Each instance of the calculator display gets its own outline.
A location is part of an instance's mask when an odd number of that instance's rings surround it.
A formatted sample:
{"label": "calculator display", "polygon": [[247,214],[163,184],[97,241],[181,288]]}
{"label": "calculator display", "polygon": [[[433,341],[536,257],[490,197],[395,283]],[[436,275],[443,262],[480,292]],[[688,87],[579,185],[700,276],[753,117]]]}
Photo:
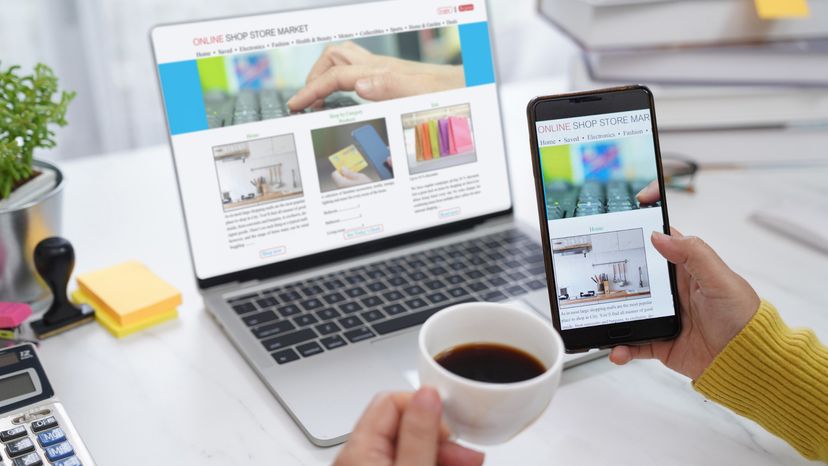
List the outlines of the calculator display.
{"label": "calculator display", "polygon": [[31,375],[27,372],[23,372],[0,380],[0,400],[4,400],[35,392],[36,388],[32,380]]}
{"label": "calculator display", "polygon": [[7,353],[0,354],[0,367],[4,367],[19,362],[18,356],[16,352],[9,352]]}

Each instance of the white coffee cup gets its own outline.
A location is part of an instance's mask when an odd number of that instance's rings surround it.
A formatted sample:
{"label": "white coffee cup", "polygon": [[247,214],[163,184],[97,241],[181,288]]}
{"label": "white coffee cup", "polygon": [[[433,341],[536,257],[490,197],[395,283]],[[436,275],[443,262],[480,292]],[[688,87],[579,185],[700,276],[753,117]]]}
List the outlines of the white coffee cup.
{"label": "white coffee cup", "polygon": [[[444,403],[444,418],[453,434],[463,440],[480,445],[490,445],[507,441],[527,427],[542,414],[548,405],[559,383],[563,365],[564,348],[562,340],[551,324],[535,314],[505,305],[488,303],[466,303],[449,307],[435,314],[426,321],[420,330],[418,371],[421,384],[436,388]],[[459,376],[440,366],[435,360],[435,356],[448,349],[468,343],[493,343],[511,346],[524,351],[538,359],[547,369],[543,374],[528,380],[511,383],[493,383],[477,381]]]}

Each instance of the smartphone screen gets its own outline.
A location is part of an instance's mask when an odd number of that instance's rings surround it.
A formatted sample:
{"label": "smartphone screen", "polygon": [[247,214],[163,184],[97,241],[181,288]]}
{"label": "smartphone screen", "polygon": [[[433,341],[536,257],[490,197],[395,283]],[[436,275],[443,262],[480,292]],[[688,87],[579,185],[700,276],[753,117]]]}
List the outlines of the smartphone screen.
{"label": "smartphone screen", "polygon": [[654,248],[650,240],[651,233],[670,231],[662,192],[647,203],[641,203],[635,194],[660,178],[660,159],[652,102],[648,89],[637,88],[609,91],[536,101],[530,108],[530,122],[534,116],[536,171],[547,253],[551,253],[552,275],[550,295],[554,294],[553,317],[569,349],[612,346],[619,343],[668,338],[677,333],[679,326],[676,309],[674,273],[671,266]]}

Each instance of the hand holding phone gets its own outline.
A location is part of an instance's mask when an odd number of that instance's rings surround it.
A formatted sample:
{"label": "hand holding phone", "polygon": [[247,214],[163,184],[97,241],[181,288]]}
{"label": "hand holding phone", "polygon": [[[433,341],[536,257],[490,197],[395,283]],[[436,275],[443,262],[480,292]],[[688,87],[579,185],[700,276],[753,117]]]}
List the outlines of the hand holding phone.
{"label": "hand holding phone", "polygon": [[[651,232],[669,232],[653,100],[650,91],[641,85],[537,98],[527,106],[534,172],[553,322],[563,338],[567,351],[575,352],[624,344],[634,344],[674,338],[681,330],[674,266],[661,257],[650,241]],[[635,194],[655,181],[661,200],[651,204],[639,202]]]}

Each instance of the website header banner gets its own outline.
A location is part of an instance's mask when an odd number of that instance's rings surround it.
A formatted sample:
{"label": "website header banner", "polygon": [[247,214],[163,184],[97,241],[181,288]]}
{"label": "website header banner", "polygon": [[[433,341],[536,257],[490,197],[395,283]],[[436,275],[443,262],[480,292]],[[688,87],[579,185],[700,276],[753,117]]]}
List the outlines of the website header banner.
{"label": "website header banner", "polygon": [[536,122],[539,147],[554,146],[577,143],[590,142],[651,134],[652,127],[649,109],[621,112]]}

